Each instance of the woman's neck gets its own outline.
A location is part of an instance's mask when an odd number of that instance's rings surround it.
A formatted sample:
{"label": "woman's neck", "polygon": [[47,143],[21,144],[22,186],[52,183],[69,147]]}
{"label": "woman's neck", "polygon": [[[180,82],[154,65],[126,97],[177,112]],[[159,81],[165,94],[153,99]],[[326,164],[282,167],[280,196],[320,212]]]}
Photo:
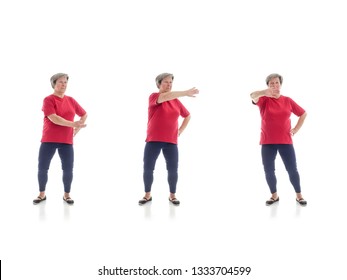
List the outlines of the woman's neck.
{"label": "woman's neck", "polygon": [[53,94],[58,97],[61,98],[65,97],[64,96],[64,93],[56,92],[56,90]]}

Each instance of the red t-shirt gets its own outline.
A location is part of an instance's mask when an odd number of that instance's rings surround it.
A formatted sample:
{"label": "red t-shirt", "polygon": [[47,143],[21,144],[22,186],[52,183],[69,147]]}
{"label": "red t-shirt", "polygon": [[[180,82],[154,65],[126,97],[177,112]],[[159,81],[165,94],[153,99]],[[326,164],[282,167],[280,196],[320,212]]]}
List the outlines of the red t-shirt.
{"label": "red t-shirt", "polygon": [[42,110],[44,114],[44,120],[42,137],[41,142],[51,142],[60,143],[73,144],[73,128],[65,126],[58,125],[49,120],[48,115],[55,114],[65,119],[70,121],[74,121],[75,114],[81,117],[87,113],[72,97],[66,95],[62,98],[52,94],[44,98]]}
{"label": "red t-shirt", "polygon": [[172,143],[177,145],[178,131],[178,119],[180,116],[184,118],[190,115],[189,111],[188,111],[178,99],[168,101],[158,104],[157,100],[159,96],[159,93],[152,93],[149,98],[148,117],[147,131],[147,135],[146,142],[151,142],[155,141]]}
{"label": "red t-shirt", "polygon": [[290,117],[292,113],[299,117],[305,113],[305,110],[295,103],[291,98],[282,95],[277,99],[263,96],[259,98],[257,104],[260,110],[261,120],[261,131],[260,144],[293,144],[292,137],[290,133],[291,128],[291,122]]}

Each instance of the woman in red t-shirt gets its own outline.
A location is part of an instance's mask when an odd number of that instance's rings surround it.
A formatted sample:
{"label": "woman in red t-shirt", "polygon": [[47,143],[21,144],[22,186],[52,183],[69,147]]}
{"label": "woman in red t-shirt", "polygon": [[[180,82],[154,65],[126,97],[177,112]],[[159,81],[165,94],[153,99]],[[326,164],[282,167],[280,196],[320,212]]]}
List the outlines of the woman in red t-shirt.
{"label": "woman in red t-shirt", "polygon": [[[171,73],[162,73],[156,77],[156,82],[159,92],[153,93],[149,96],[148,119],[146,143],[144,153],[144,171],[143,176],[145,191],[145,196],[138,203],[142,205],[152,200],[151,192],[151,188],[153,181],[153,174],[157,158],[162,150],[166,161],[166,165],[168,172],[168,180],[170,191],[169,201],[178,206],[181,202],[175,196],[178,177],[178,156],[177,139],[187,126],[190,119],[190,113],[177,98],[185,96],[193,97],[200,92],[195,87],[185,91],[171,91],[174,77]],[[179,117],[183,117],[183,122],[178,127],[178,121]]]}
{"label": "woman in red t-shirt", "polygon": [[[260,143],[262,146],[261,151],[266,180],[272,195],[270,199],[265,202],[267,206],[279,201],[279,197],[277,193],[277,180],[275,174],[275,159],[278,151],[289,175],[290,181],[294,188],[296,193],[296,201],[301,205],[306,205],[307,201],[302,196],[301,192],[300,177],[297,168],[296,158],[292,138],[299,130],[302,126],[307,115],[304,109],[294,102],[291,98],[281,95],[280,91],[283,80],[282,76],[278,74],[270,74],[266,79],[267,89],[251,93],[252,102],[258,106],[260,110],[261,120],[261,134]],[[292,129],[290,118],[292,114],[298,116],[298,121]]]}
{"label": "woman in red t-shirt", "polygon": [[[54,93],[44,98],[42,110],[44,114],[44,120],[43,129],[39,154],[38,175],[39,189],[39,196],[33,200],[34,205],[46,200],[45,190],[48,179],[48,172],[51,161],[57,150],[62,164],[64,191],[63,200],[70,205],[74,203],[70,196],[71,185],[73,177],[73,165],[74,161],[73,138],[80,130],[86,126],[85,122],[87,117],[87,113],[77,102],[74,98],[65,95],[69,76],[64,73],[57,73],[51,77],[51,85],[54,90]],[[79,116],[81,120],[74,121],[75,115]]]}

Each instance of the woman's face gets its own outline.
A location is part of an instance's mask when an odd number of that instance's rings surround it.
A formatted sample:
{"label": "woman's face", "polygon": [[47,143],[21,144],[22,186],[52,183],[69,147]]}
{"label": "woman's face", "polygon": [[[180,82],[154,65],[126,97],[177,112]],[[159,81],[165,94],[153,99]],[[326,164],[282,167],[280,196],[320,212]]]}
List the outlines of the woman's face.
{"label": "woman's face", "polygon": [[281,86],[280,80],[277,76],[276,78],[273,78],[269,81],[268,86],[271,89],[276,90],[280,90]]}
{"label": "woman's face", "polygon": [[271,91],[271,93],[270,93],[273,98],[279,98],[280,96],[280,92],[281,86],[280,79],[277,77],[271,79],[268,84],[268,87]]}
{"label": "woman's face", "polygon": [[169,77],[165,77],[162,81],[159,87],[159,92],[166,92],[171,91],[172,87],[172,83],[173,81],[171,76],[167,76]]}
{"label": "woman's face", "polygon": [[62,94],[66,91],[67,85],[67,81],[68,83],[67,77],[61,77],[56,80],[55,86],[54,88],[55,92]]}

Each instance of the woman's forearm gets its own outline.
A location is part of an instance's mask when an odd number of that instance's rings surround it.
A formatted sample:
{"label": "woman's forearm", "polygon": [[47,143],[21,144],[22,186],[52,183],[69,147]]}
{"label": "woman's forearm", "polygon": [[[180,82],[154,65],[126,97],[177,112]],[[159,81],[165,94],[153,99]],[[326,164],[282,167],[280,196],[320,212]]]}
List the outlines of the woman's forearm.
{"label": "woman's forearm", "polygon": [[266,90],[262,90],[260,91],[256,91],[251,93],[250,96],[254,103],[257,103],[260,97],[265,96],[267,95]]}
{"label": "woman's forearm", "polygon": [[178,133],[179,135],[184,131],[188,124],[191,118],[190,114],[189,116],[188,116],[185,118],[184,119],[182,122],[182,123],[178,131],[180,133]]}
{"label": "woman's forearm", "polygon": [[50,114],[52,115],[47,116],[51,122],[52,120],[52,122],[57,125],[71,127],[75,127],[75,125],[73,121],[69,121],[55,114]]}
{"label": "woman's forearm", "polygon": [[157,103],[161,103],[178,98],[184,96],[195,97],[195,95],[199,93],[199,90],[194,87],[190,89],[185,91],[172,91],[160,93],[158,98]]}
{"label": "woman's forearm", "polygon": [[304,114],[299,117],[297,123],[293,129],[292,130],[294,134],[298,132],[302,126],[304,122],[307,115],[306,111]]}

